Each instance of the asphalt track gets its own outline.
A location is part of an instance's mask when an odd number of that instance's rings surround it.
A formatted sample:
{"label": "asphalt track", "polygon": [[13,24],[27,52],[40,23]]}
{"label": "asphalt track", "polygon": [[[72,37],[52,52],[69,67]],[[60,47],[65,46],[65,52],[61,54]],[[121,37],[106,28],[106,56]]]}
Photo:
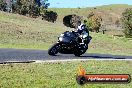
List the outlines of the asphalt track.
{"label": "asphalt track", "polygon": [[76,57],[72,54],[58,54],[55,56],[49,56],[46,50],[36,50],[20,49],[0,49],[0,63],[11,62],[27,62],[31,61],[30,62],[38,60],[44,61],[47,60],[67,60],[71,59],[69,60],[74,59],[83,59],[88,60],[93,59],[97,60],[95,59],[99,60],[103,59],[114,60],[131,60],[132,58],[132,56],[115,55],[103,54],[102,54],[86,53],[80,57]]}

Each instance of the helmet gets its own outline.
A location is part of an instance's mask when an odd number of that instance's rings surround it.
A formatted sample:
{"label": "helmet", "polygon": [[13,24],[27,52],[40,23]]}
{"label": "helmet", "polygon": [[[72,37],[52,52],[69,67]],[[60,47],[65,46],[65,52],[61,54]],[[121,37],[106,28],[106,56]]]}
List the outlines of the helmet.
{"label": "helmet", "polygon": [[85,29],[85,25],[83,24],[82,24],[78,26],[78,30],[84,30]]}

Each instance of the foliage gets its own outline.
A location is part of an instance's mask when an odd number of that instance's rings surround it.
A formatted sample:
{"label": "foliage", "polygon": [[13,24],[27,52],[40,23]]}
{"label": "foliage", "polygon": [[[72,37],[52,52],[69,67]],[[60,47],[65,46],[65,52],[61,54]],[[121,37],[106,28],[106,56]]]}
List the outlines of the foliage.
{"label": "foliage", "polygon": [[47,0],[38,0],[40,4],[40,6],[46,9],[47,9],[50,4],[51,3],[46,3],[49,1]]}
{"label": "foliage", "polygon": [[0,10],[2,11],[6,11],[6,8],[7,4],[2,0],[0,0]]}
{"label": "foliage", "polygon": [[40,15],[40,10],[38,6],[36,5],[30,5],[29,9],[29,13],[30,17],[36,18],[37,17]]}
{"label": "foliage", "polygon": [[125,30],[124,31],[126,37],[131,37],[132,39],[132,8],[128,8],[130,9],[126,9],[122,14],[122,19],[121,17],[123,25],[123,26]]}
{"label": "foliage", "polygon": [[63,24],[68,27],[75,28],[77,28],[78,24],[78,22],[82,20],[83,19],[79,16],[75,14],[70,14],[72,15],[66,15],[63,19]]}
{"label": "foliage", "polygon": [[22,5],[20,12],[21,15],[24,15],[28,14],[28,7],[26,5]]}
{"label": "foliage", "polygon": [[20,15],[20,11],[22,6],[21,0],[19,0],[19,1],[12,4],[12,13],[19,13]]}
{"label": "foliage", "polygon": [[42,21],[44,19],[50,22],[54,22],[53,23],[56,21],[57,17],[58,16],[56,12],[51,11],[47,11],[47,9],[43,15],[42,13]]}
{"label": "foliage", "polygon": [[98,32],[99,32],[99,28],[101,27],[101,23],[102,19],[101,16],[99,16],[97,15],[92,12],[88,15],[87,19],[85,19],[85,22],[89,29],[89,30],[93,32],[93,31]]}
{"label": "foliage", "polygon": [[5,11],[12,12],[13,13],[17,13],[23,15],[27,15],[28,13],[30,17],[35,17],[35,18],[41,15],[40,12],[41,14],[40,10],[41,8],[41,10],[44,14],[43,9],[45,11],[48,7],[50,4],[46,2],[48,2],[48,0],[7,0],[9,1],[0,0],[0,10]]}

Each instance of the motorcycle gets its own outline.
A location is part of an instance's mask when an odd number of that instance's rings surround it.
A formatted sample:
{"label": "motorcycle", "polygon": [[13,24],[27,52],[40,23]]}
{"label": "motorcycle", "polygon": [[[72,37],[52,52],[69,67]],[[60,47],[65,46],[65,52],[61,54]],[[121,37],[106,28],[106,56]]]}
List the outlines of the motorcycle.
{"label": "motorcycle", "polygon": [[58,42],[54,44],[50,49],[49,47],[48,54],[54,56],[58,53],[65,54],[74,54],[74,55],[79,57],[80,56],[86,52],[88,48],[88,45],[90,41],[92,38],[91,36],[90,36],[84,40],[84,43],[82,43],[80,38],[78,37],[78,33],[77,33],[73,31],[69,32],[71,31],[67,31],[63,33],[58,37]]}

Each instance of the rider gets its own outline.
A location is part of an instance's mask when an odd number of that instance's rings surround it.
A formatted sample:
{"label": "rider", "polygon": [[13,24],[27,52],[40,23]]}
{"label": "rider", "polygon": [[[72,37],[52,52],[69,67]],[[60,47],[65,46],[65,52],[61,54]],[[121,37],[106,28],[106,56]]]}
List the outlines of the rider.
{"label": "rider", "polygon": [[85,24],[81,23],[81,21],[78,22],[78,27],[76,29],[77,33],[79,33],[79,37],[81,38],[81,43],[86,43],[87,45],[90,41],[89,36],[89,32],[87,26]]}

